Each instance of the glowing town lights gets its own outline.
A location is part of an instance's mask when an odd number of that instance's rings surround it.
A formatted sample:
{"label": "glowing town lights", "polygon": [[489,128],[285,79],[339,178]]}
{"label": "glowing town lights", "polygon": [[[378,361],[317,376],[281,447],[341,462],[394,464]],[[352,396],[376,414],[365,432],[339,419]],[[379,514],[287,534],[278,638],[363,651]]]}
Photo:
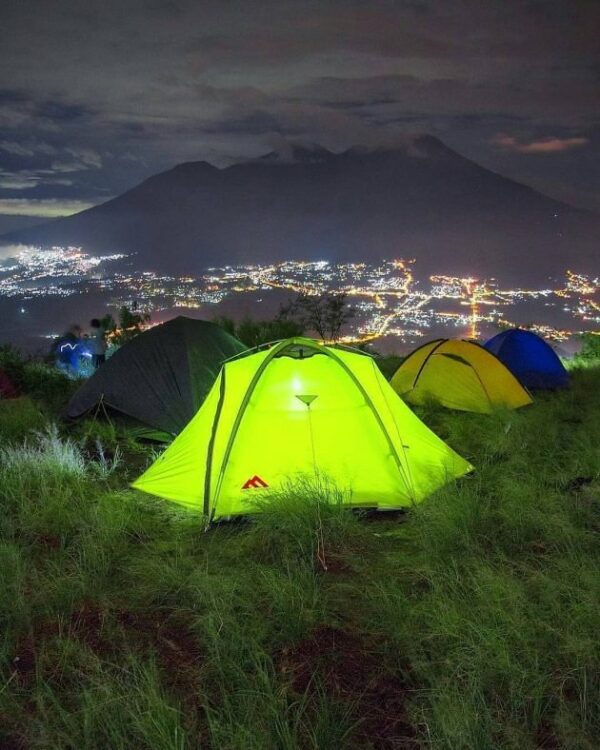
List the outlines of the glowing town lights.
{"label": "glowing town lights", "polygon": [[600,278],[595,278],[593,279],[586,275],[574,273],[568,269],[566,273],[567,278],[566,291],[576,292],[585,296],[592,296],[600,291]]}
{"label": "glowing town lights", "polygon": [[[457,330],[450,334],[475,338],[501,325],[516,325],[525,316],[541,334],[558,341],[587,329],[597,327],[600,322],[600,279],[567,270],[564,279],[540,289],[502,289],[496,279],[480,280],[468,274],[464,277],[436,275],[420,281],[415,276],[415,259],[394,258],[373,264],[363,262],[335,263],[325,260],[290,260],[277,263],[232,265],[205,269],[200,276],[172,276],[149,270],[127,270],[122,262],[129,256],[119,253],[101,256],[89,254],[81,247],[54,247],[50,249],[29,248],[14,258],[0,261],[0,297],[14,297],[19,305],[28,300],[50,297],[65,297],[97,292],[108,307],[129,306],[141,312],[151,313],[172,308],[205,309],[230,297],[251,294],[258,300],[258,291],[280,290],[292,297],[300,292],[311,296],[344,292],[356,312],[343,339],[349,342],[369,342],[385,336],[397,336],[403,341],[424,336],[431,328],[448,327]],[[548,309],[562,325],[556,327],[548,326]]]}

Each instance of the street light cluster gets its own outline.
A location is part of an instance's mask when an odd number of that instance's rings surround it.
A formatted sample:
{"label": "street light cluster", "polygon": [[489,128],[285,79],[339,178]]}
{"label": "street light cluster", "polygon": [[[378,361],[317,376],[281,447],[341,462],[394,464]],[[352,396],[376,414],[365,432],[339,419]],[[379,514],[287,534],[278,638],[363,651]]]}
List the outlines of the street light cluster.
{"label": "street light cluster", "polygon": [[392,259],[376,263],[333,263],[326,260],[291,260],[267,264],[243,264],[209,268],[199,275],[173,276],[136,268],[137,259],[124,253],[93,255],[78,247],[54,247],[50,249],[27,248],[0,264],[0,296],[17,298],[21,302],[40,297],[70,296],[95,291],[102,294],[108,307],[128,306],[150,313],[175,307],[197,309],[216,304],[233,295],[261,294],[273,290],[282,290],[291,294],[319,295],[345,292],[356,313],[347,336],[348,340],[372,341],[383,336],[396,336],[406,341],[425,335],[431,327],[457,328],[455,335],[480,336],[482,328],[526,323],[548,338],[560,341],[600,323],[600,279],[567,270],[564,278],[540,289],[503,288],[498,280],[437,274],[417,279],[415,259]]}

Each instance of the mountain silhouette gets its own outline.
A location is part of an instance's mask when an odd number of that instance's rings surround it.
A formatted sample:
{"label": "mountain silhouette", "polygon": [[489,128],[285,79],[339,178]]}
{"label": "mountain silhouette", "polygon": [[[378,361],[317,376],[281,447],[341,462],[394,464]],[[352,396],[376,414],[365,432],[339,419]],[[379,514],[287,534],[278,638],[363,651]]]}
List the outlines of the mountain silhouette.
{"label": "mountain silhouette", "polygon": [[150,178],[120,196],[78,214],[4,236],[0,241],[50,245],[80,245],[89,251],[137,253],[135,262],[141,268],[171,273],[193,273],[214,265],[270,262],[287,259],[346,261],[374,261],[385,258],[417,258],[416,273],[471,274],[517,282],[540,281],[569,269],[584,272],[597,271],[596,239],[600,225],[600,218],[547,197],[530,188],[475,164],[432,136],[417,136],[394,148],[368,149],[359,146],[337,154],[319,146],[290,146],[256,159],[219,169],[204,161],[184,163]]}

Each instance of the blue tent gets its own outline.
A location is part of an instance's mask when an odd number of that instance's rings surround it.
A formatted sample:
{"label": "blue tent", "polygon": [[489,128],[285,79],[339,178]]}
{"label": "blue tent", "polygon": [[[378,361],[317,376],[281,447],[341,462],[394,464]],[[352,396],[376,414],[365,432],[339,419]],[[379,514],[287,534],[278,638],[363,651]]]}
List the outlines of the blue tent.
{"label": "blue tent", "polygon": [[533,332],[520,329],[511,329],[499,333],[485,343],[485,347],[494,354],[506,365],[527,389],[553,389],[567,387],[569,383],[569,375],[558,357],[549,344]]}

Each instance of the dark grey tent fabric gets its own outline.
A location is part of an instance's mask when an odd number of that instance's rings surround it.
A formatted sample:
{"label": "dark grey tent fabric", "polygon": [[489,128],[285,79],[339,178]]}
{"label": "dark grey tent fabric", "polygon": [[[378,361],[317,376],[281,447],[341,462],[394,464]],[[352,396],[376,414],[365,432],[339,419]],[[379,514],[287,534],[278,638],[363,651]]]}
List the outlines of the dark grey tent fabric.
{"label": "dark grey tent fabric", "polygon": [[224,361],[246,349],[244,345],[215,324],[181,316],[140,334],[124,345],[79,388],[68,404],[65,416],[76,419],[100,406],[122,413],[156,429],[172,434],[178,434],[195,414],[214,382]]}

